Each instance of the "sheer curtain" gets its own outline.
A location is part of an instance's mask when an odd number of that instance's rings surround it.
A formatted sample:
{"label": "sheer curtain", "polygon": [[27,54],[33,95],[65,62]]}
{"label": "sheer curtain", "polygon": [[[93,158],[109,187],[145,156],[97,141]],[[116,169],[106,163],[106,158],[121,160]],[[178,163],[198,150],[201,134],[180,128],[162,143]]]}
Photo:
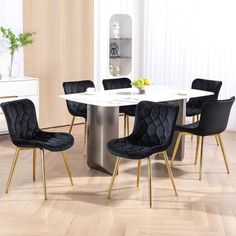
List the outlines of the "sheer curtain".
{"label": "sheer curtain", "polygon": [[[17,34],[23,32],[23,0],[0,0],[0,27],[2,26],[6,28],[11,28],[12,31]],[[2,33],[0,33],[0,73],[3,77],[8,75],[8,69],[10,62],[10,57],[9,53],[7,40],[3,40],[2,35]],[[24,65],[23,50],[22,48],[15,54],[14,59],[15,65],[15,69],[17,68],[19,69],[15,71],[18,76],[23,76],[24,74]]]}
{"label": "sheer curtain", "polygon": [[[180,87],[190,87],[193,79],[198,78],[202,78],[216,80],[221,80],[223,84],[220,94],[220,99],[228,98],[236,94],[236,27],[235,25],[236,19],[235,9],[236,3],[232,0],[147,0],[144,3],[144,30],[143,71],[143,75],[150,77],[155,84],[162,84]],[[228,129],[236,131],[236,104],[234,104],[229,122]]]}

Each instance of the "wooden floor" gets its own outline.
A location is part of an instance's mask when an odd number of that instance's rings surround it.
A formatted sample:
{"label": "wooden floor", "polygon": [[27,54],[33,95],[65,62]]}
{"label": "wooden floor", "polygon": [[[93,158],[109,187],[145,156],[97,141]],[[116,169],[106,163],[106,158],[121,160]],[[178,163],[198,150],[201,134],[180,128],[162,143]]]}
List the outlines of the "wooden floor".
{"label": "wooden floor", "polygon": [[[32,156],[30,151],[22,152],[16,167],[9,193],[5,195],[4,190],[15,148],[11,143],[8,136],[0,136],[0,236],[25,236],[52,235],[59,236],[63,235],[100,236],[110,235],[115,236],[125,235],[129,236],[136,235],[174,235],[187,236],[212,235],[216,236],[231,235],[236,236],[236,133],[227,132],[222,135],[229,161],[230,173],[227,175],[219,147],[215,144],[215,139],[210,137],[205,139],[205,143],[202,181],[198,181],[198,167],[193,165],[196,139],[192,141],[188,137],[186,141],[186,158],[180,163],[176,161],[173,170],[179,197],[175,197],[163,160],[152,159],[153,181],[153,209],[149,209],[148,198],[148,189],[146,173],[146,160],[142,160],[142,169],[140,187],[136,188],[136,170],[137,162],[121,160],[120,171],[115,183],[110,201],[107,197],[107,190],[111,177],[97,171],[89,169],[83,156],[83,125],[74,126],[75,145],[68,152],[68,161],[72,170],[75,186],[71,187],[60,153],[54,153],[46,152],[46,172],[48,195],[48,200],[44,202],[39,157],[37,163],[37,174],[36,183],[32,181]],[[67,126],[56,130],[68,130]]]}

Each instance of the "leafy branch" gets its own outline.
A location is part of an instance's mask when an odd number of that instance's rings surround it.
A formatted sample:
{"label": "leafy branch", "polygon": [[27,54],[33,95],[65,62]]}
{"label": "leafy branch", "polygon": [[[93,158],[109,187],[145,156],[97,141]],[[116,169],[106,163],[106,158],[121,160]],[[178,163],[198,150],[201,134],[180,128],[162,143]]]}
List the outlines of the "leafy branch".
{"label": "leafy branch", "polygon": [[3,37],[7,39],[9,42],[9,49],[11,57],[11,62],[9,74],[11,77],[13,59],[14,55],[15,52],[20,48],[26,45],[31,44],[33,43],[32,36],[36,33],[34,32],[30,32],[20,33],[18,36],[13,33],[10,28],[8,28],[0,27],[0,31],[1,31]]}

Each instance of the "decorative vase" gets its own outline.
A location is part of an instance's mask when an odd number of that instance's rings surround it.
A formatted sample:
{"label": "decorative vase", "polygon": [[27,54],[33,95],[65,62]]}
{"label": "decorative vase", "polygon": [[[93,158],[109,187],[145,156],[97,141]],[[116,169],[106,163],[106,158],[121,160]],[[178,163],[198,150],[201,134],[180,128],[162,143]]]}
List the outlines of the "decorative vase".
{"label": "decorative vase", "polygon": [[120,76],[120,67],[121,66],[117,65],[115,67],[115,76]]}
{"label": "decorative vase", "polygon": [[9,69],[9,77],[13,76],[12,75],[12,70],[14,55],[14,53],[9,55],[11,55],[11,57]]}
{"label": "decorative vase", "polygon": [[17,63],[14,59],[14,55],[15,54],[11,55],[11,58],[10,63],[8,69],[8,76],[14,78],[18,77],[19,75],[20,70],[20,66],[19,63]]}
{"label": "decorative vase", "polygon": [[119,29],[120,29],[119,25],[119,21],[114,21],[113,24],[113,37],[115,38],[119,38],[120,36],[120,34]]}

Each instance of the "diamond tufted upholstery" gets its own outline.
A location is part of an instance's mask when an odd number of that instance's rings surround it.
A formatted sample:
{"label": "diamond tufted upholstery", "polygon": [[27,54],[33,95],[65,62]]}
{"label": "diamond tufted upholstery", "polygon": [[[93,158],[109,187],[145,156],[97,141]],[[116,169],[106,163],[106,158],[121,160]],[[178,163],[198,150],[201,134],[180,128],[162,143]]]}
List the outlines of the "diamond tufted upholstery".
{"label": "diamond tufted upholstery", "polygon": [[69,134],[60,132],[45,132],[41,130],[38,125],[35,108],[33,102],[27,99],[18,100],[9,102],[2,103],[1,107],[5,115],[10,135],[12,142],[18,147],[39,148],[46,149],[52,151],[61,151],[65,150],[69,148],[73,145],[74,141],[73,137]]}
{"label": "diamond tufted upholstery", "polygon": [[[118,89],[127,88],[131,88],[131,80],[127,78],[118,78],[114,79],[105,79],[102,81],[104,89],[107,90]],[[135,116],[136,105],[132,105],[128,106],[123,106],[119,108],[120,113],[123,113],[130,116]]]}
{"label": "diamond tufted upholstery", "polygon": [[131,84],[131,80],[128,78],[116,78],[114,79],[104,79],[102,82],[105,90],[119,89],[124,88],[128,88],[132,87]]}
{"label": "diamond tufted upholstery", "polygon": [[231,97],[230,99],[224,100],[213,100],[204,102],[202,106],[200,121],[192,124],[182,125],[177,125],[175,129],[176,129],[176,131],[184,132],[188,132],[188,133],[200,136],[206,136],[210,135],[219,134],[223,132],[226,128],[228,121],[230,113],[231,108],[235,100],[235,97]]}
{"label": "diamond tufted upholstery", "polygon": [[[85,80],[81,81],[64,82],[63,85],[63,86],[65,94],[82,93],[86,91],[88,87],[95,87],[93,81],[87,80]],[[87,117],[87,105],[82,103],[75,102],[67,100],[67,106],[69,111],[72,116],[77,116],[82,117],[86,119]]]}
{"label": "diamond tufted upholstery", "polygon": [[107,145],[108,149],[113,155],[130,159],[141,159],[149,156],[155,153],[163,151],[167,149],[171,143],[178,112],[179,108],[176,106],[157,103],[146,101],[142,101],[137,105],[136,112],[134,128],[132,134],[127,137],[110,140]]}
{"label": "diamond tufted upholstery", "polygon": [[191,88],[194,89],[202,90],[211,92],[215,92],[214,93],[213,95],[189,99],[189,100],[186,105],[186,116],[192,116],[199,115],[201,112],[201,110],[203,102],[210,100],[217,100],[222,84],[222,82],[220,81],[209,80],[201,79],[198,78],[193,81],[192,86]]}

